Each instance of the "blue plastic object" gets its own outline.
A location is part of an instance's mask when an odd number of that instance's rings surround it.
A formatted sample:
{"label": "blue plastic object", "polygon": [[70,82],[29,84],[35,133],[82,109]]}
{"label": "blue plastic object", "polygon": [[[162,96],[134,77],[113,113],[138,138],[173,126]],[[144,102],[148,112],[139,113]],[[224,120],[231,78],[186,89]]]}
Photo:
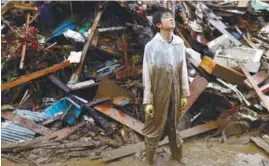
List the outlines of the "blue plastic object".
{"label": "blue plastic object", "polygon": [[47,41],[48,42],[55,42],[56,38],[62,35],[63,35],[64,32],[69,29],[72,30],[74,30],[74,32],[77,26],[71,19],[69,20],[68,20],[58,26],[55,30],[53,34]]}
{"label": "blue plastic object", "polygon": [[63,121],[69,124],[69,125],[73,125],[81,113],[81,107],[75,102],[70,98],[69,97],[65,97],[60,100],[46,109],[45,110],[44,112],[48,117],[53,118],[59,113],[62,112],[64,113],[61,119]]}

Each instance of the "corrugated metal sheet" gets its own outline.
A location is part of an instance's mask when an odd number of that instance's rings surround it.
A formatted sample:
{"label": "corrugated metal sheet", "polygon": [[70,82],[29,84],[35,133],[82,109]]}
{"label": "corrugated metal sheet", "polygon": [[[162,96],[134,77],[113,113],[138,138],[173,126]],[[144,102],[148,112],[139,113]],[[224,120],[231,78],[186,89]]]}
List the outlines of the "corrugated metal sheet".
{"label": "corrugated metal sheet", "polygon": [[32,121],[37,122],[43,121],[49,119],[49,117],[42,112],[43,113],[37,112],[33,112],[29,110],[25,110],[17,109],[14,111],[12,112],[20,116],[28,119]]}
{"label": "corrugated metal sheet", "polygon": [[33,138],[36,133],[26,128],[16,124],[10,121],[6,121],[1,123],[1,139],[3,142],[12,143],[24,141],[29,139]]}
{"label": "corrugated metal sheet", "polygon": [[[36,133],[35,132],[31,130],[14,123],[10,121],[6,121],[1,123],[1,141],[5,143],[15,143],[25,141],[34,138],[34,137]],[[43,113],[35,112],[34,112],[27,110],[22,110],[18,109],[12,112],[20,116],[28,119],[35,122],[41,122],[50,118]]]}

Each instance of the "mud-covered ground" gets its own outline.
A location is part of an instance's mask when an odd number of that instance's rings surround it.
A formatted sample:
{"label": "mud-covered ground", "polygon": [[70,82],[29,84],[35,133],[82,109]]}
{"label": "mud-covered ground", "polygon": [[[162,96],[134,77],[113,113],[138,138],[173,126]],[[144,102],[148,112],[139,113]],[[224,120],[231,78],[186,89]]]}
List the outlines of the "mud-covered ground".
{"label": "mud-covered ground", "polygon": [[[223,143],[208,141],[204,138],[192,138],[184,142],[183,149],[183,158],[182,163],[178,163],[170,159],[170,153],[169,146],[164,146],[159,148],[156,153],[155,158],[155,165],[158,166],[216,166],[269,166],[269,155],[263,152],[262,150],[252,143],[250,143],[243,145],[228,145]],[[67,161],[63,163],[54,163],[47,166],[105,166],[103,165],[112,166],[141,166],[146,165],[144,160],[143,153],[137,153],[137,154],[114,161],[109,163],[105,163],[100,160],[92,160],[85,158],[74,158]],[[12,162],[7,160],[2,157],[2,166],[25,166],[28,164],[21,164]]]}

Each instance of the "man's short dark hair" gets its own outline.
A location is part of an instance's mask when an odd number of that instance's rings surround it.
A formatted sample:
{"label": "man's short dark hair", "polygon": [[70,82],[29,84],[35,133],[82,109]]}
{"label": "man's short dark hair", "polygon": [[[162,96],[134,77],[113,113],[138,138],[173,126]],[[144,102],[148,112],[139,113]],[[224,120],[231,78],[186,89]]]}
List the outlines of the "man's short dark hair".
{"label": "man's short dark hair", "polygon": [[172,14],[172,13],[169,9],[163,8],[159,8],[159,10],[158,11],[154,13],[152,23],[153,21],[154,27],[159,33],[160,29],[156,26],[158,23],[161,23],[161,18],[165,13],[169,13]]}

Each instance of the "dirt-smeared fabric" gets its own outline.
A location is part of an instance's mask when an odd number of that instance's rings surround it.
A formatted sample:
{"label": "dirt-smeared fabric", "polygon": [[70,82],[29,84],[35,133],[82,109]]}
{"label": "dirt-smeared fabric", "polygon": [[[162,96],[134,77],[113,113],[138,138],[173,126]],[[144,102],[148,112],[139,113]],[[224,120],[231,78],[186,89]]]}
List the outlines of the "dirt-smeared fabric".
{"label": "dirt-smeared fabric", "polygon": [[177,36],[173,35],[173,39],[171,43],[169,43],[163,39],[159,33],[145,46],[145,51],[143,65],[143,72],[144,94],[144,104],[153,104],[154,112],[154,117],[146,120],[145,125],[143,132],[146,138],[157,140],[161,137],[167,120],[170,97],[173,96],[174,98],[174,102],[175,116],[180,116],[180,101],[181,97],[186,97],[190,95],[189,88],[185,55],[185,49],[184,44],[182,39]]}

